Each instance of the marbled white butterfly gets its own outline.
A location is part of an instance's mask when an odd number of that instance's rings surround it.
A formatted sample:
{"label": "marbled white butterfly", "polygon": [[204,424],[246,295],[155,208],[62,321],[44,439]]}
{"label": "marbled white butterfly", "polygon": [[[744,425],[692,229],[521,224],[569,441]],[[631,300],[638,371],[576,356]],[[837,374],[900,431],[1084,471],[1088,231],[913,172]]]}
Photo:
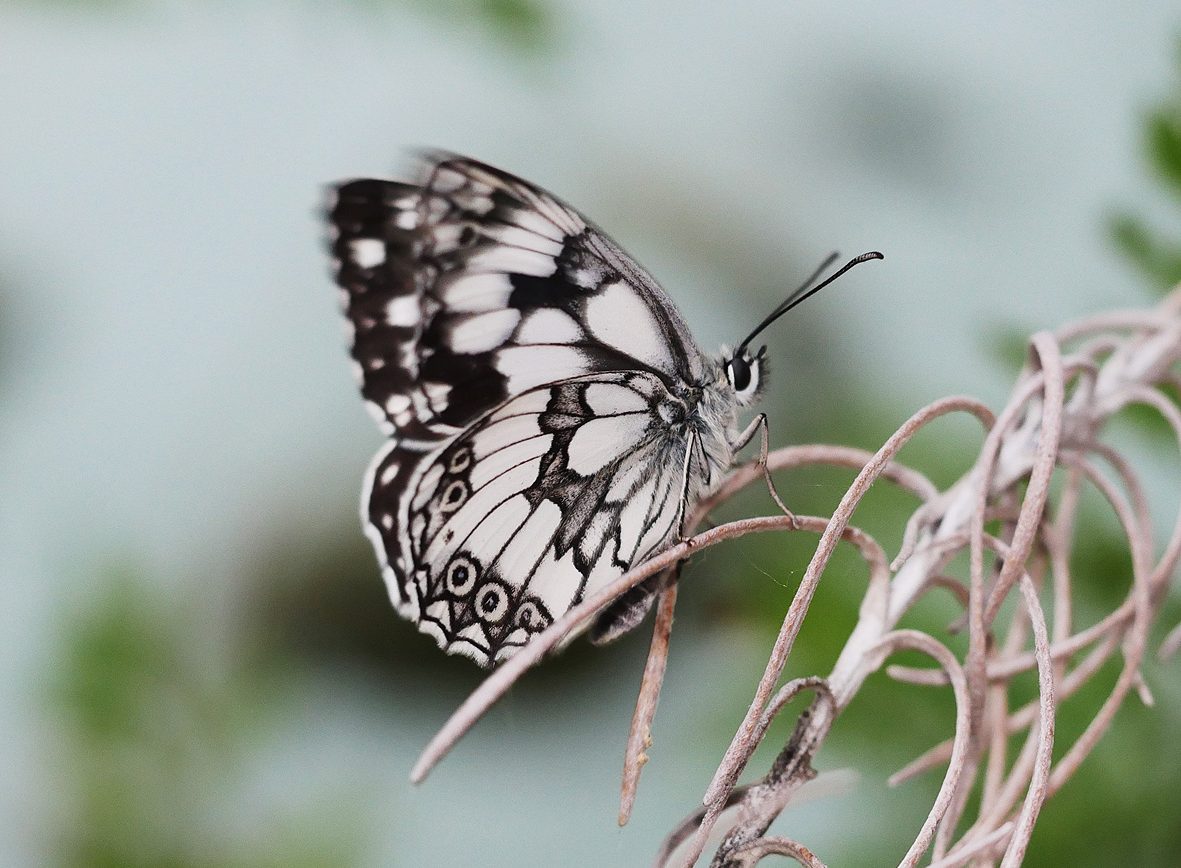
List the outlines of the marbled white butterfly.
{"label": "marbled white butterfly", "polygon": [[[438,154],[427,159],[417,184],[361,178],[336,185],[330,210],[336,271],[352,333],[352,353],[364,398],[389,440],[373,459],[364,480],[361,513],[396,608],[449,652],[464,654],[487,666],[509,656],[581,599],[679,539],[687,512],[717,485],[762,417],[740,432],[737,411],[754,400],[763,385],[764,349],[751,354],[747,344],[770,321],[819,287],[793,295],[736,348],[711,357],[700,350],[672,301],[650,275],[586,218],[547,192],[502,171],[469,159]],[[649,585],[600,615],[600,633],[618,632],[642,618],[655,588]]]}

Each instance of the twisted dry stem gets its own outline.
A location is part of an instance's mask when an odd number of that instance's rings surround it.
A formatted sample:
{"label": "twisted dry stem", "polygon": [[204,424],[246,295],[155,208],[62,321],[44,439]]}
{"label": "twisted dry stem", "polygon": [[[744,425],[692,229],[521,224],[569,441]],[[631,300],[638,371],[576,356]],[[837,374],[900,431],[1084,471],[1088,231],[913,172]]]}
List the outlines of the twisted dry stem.
{"label": "twisted dry stem", "polygon": [[[926,752],[890,779],[893,784],[946,764],[943,785],[901,865],[916,866],[932,851],[931,865],[1020,864],[1043,802],[1064,784],[1098,743],[1131,689],[1149,703],[1152,696],[1140,673],[1150,632],[1181,553],[1181,510],[1164,547],[1155,555],[1151,512],[1136,474],[1123,455],[1097,438],[1110,418],[1132,403],[1151,407],[1172,428],[1181,450],[1181,411],[1170,394],[1181,382],[1181,288],[1155,310],[1114,312],[1033,336],[1029,363],[998,416],[971,398],[944,398],[915,413],[875,454],[837,446],[796,446],[772,452],[766,460],[771,470],[822,464],[853,468],[858,474],[830,518],[778,516],[740,520],[708,530],[637,568],[572,610],[492,674],[454,714],[420,758],[411,779],[419,781],[516,679],[621,592],[683,560],[690,551],[754,531],[818,532],[819,542],[789,607],[749,707],[699,806],[665,841],[656,864],[691,866],[698,861],[712,833],[724,832],[713,866],[750,866],[769,855],[786,855],[805,866],[824,864],[803,843],[766,833],[800,788],[815,775],[811,761],[861,686],[896,650],[911,649],[933,658],[939,668],[886,667],[886,673],[902,682],[952,688],[957,710],[953,737]],[[839,540],[849,542],[867,564],[869,577],[856,624],[829,675],[794,679],[776,689],[818,585]],[[1088,627],[1075,624],[1070,564],[1080,492],[1088,484],[1106,500],[1127,539],[1132,559],[1126,599],[1112,611]],[[979,457],[956,484],[941,492],[921,473],[895,461],[899,451],[921,428],[950,413],[969,413],[986,429]],[[650,742],[649,730],[666,664],[677,585],[670,582],[663,594],[626,751],[620,822],[627,821]],[[850,523],[855,509],[870,487],[882,479],[914,495],[920,503],[905,525],[901,550],[891,564],[877,541]],[[1108,696],[1080,737],[1053,763],[1055,711],[1118,652],[1124,665]],[[898,626],[917,602],[933,589],[948,591],[963,607],[968,649],[962,661],[934,635]],[[805,690],[814,696],[768,772],[750,784],[737,782],[776,714]],[[737,468],[712,498],[698,508],[695,523],[736,492],[762,478],[762,468],[752,464]],[[1032,669],[1038,674],[1038,698],[1022,707],[1009,708],[1011,680]],[[966,550],[969,566],[966,579],[947,574],[948,564]],[[1161,643],[1162,658],[1181,648],[1181,625]],[[1024,744],[1012,760],[1005,754],[1010,736],[1025,733]],[[974,790],[978,795],[975,819],[962,816]]]}

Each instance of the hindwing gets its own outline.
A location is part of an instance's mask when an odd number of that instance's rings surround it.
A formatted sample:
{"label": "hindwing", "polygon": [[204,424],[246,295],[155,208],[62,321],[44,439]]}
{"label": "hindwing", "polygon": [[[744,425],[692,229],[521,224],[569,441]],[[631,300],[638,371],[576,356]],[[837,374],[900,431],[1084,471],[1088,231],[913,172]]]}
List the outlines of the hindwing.
{"label": "hindwing", "polygon": [[367,475],[362,511],[396,607],[448,651],[466,654],[486,666],[503,659],[588,595],[663,548],[680,533],[694,441],[672,433],[661,411],[671,400],[661,379],[645,372],[590,374],[530,389],[506,401],[457,436],[424,453],[393,441],[378,454]]}

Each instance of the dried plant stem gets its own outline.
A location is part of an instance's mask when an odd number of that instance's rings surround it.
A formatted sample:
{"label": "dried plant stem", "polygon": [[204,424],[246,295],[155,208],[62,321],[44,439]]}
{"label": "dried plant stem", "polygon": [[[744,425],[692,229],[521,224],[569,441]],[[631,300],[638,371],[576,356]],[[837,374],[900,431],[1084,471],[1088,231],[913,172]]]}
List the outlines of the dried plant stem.
{"label": "dried plant stem", "polygon": [[[890,628],[934,582],[931,567],[965,537],[970,551],[970,577],[967,589],[969,650],[965,664],[972,713],[970,749],[961,761],[951,748],[949,767],[962,764],[963,796],[986,754],[987,793],[981,808],[989,812],[955,844],[952,836],[966,798],[951,799],[942,818],[939,853],[962,849],[1003,827],[1017,786],[1026,787],[1027,797],[1010,827],[1004,865],[1018,865],[1042,802],[1066,780],[1103,734],[1128,689],[1142,682],[1138,669],[1155,604],[1178,559],[1172,539],[1155,566],[1143,566],[1152,549],[1144,494],[1126,462],[1109,447],[1094,440],[1109,417],[1133,400],[1152,405],[1181,434],[1181,412],[1159,389],[1181,355],[1177,294],[1157,312],[1094,318],[1054,337],[1039,333],[1032,342],[1036,367],[1028,372],[990,430],[977,465],[932,506],[922,507],[907,529],[904,553],[893,565],[886,622],[863,614],[827,680],[837,698],[837,715],[865,676],[879,667],[870,639]],[[1113,506],[1129,538],[1135,562],[1131,592],[1125,606],[1084,635],[1070,633],[1071,585],[1065,565],[1077,491],[1083,477],[1097,485]],[[1086,731],[1051,771],[1055,665],[1074,690],[1084,679],[1069,679],[1066,668],[1072,653],[1099,639],[1117,634],[1123,638],[1125,666],[1109,698]],[[729,855],[765,833],[775,815],[759,811],[760,789],[798,786],[802,775],[777,773],[775,768],[810,769],[810,756],[828,734],[828,712],[818,706],[815,714],[802,717],[790,744],[763,781],[749,788],[743,799],[750,809],[727,835],[714,859],[714,865],[736,864]],[[1067,484],[1060,524],[1043,521],[1050,494],[1050,479],[1056,465],[1081,466],[1070,455],[1101,454],[1122,478],[1133,504],[1132,508],[1084,462],[1073,484]],[[1019,584],[1034,631],[1034,652],[985,641],[1013,584]],[[985,583],[983,526],[990,504],[1017,495],[1021,509],[1006,535],[1002,567]],[[1008,677],[1033,665],[1038,667],[1040,694],[1033,713],[986,715],[989,695],[995,706]],[[1047,551],[1054,595],[1054,642],[1052,646],[1026,570],[1036,548]],[[1003,785],[1004,758],[990,756],[1021,725],[1032,727],[1030,738]],[[1132,336],[1107,335],[1088,344],[1095,357],[1065,356],[1059,341],[1100,331],[1131,328]],[[707,806],[738,778],[730,771],[741,764],[728,754],[706,795],[705,821],[715,814]],[[950,757],[940,748],[903,772],[909,774]],[[741,758],[750,754],[742,727],[730,748]],[[774,648],[764,682],[778,677],[781,659]],[[834,512],[833,523],[847,519],[847,499]],[[1110,651],[1105,640],[1091,657],[1103,659]],[[915,843],[924,846],[925,825]],[[764,700],[757,690],[753,710]],[[698,854],[692,853],[681,864],[691,864]]]}
{"label": "dried plant stem", "polygon": [[780,837],[766,837],[749,844],[734,854],[737,864],[744,866],[752,866],[765,857],[771,855],[779,855],[788,856],[807,868],[825,868],[824,864],[808,849],[795,841]]}
{"label": "dried plant stem", "polygon": [[652,642],[642,678],[640,690],[632,720],[625,752],[624,774],[621,786],[621,800],[618,822],[621,827],[627,824],[633,808],[642,767],[647,761],[646,749],[651,745],[650,726],[655,713],[665,672],[678,586],[674,580],[661,592],[657,607]]}
{"label": "dried plant stem", "polygon": [[[891,785],[946,764],[940,791],[900,865],[913,866],[928,858],[933,866],[1020,865],[1042,806],[1093,751],[1131,690],[1149,705],[1153,697],[1141,673],[1149,636],[1181,554],[1181,508],[1162,550],[1154,544],[1150,503],[1132,463],[1116,448],[1098,440],[1110,418],[1133,403],[1150,407],[1173,429],[1181,457],[1181,412],[1173,395],[1181,386],[1181,289],[1154,310],[1105,313],[1031,338],[1029,364],[999,414],[964,396],[941,399],[916,412],[875,452],[825,445],[794,446],[768,453],[765,464],[771,471],[824,464],[848,468],[857,474],[830,517],[786,516],[746,519],[707,530],[634,570],[578,605],[492,674],[452,716],[421,757],[411,777],[418,782],[517,678],[623,591],[683,560],[691,551],[753,532],[784,530],[819,534],[816,548],[792,598],[750,703],[698,807],[667,837],[656,865],[695,865],[724,814],[728,818],[712,866],[750,866],[770,855],[785,855],[806,866],[823,865],[802,843],[766,833],[800,788],[815,775],[812,760],[861,686],[897,650],[919,651],[934,660],[938,668],[884,667],[896,680],[952,690],[957,708],[953,734],[891,777]],[[820,581],[840,540],[850,543],[867,566],[869,577],[854,626],[829,673],[779,683]],[[1069,563],[1081,520],[1077,508],[1086,486],[1100,493],[1127,539],[1132,561],[1124,600],[1090,625],[1076,625],[1076,588]],[[967,413],[981,422],[984,434],[979,456],[956,483],[941,492],[924,474],[897,461],[900,449],[924,427],[952,413]],[[675,581],[662,594],[625,754],[620,823],[630,816],[667,661],[676,593]],[[888,481],[918,498],[918,506],[902,525],[903,545],[892,563],[875,539],[851,524],[856,507],[879,479]],[[1116,652],[1123,658],[1119,676],[1082,734],[1053,762],[1056,709],[1083,687]],[[965,613],[952,627],[967,632],[967,651],[962,660],[933,635],[900,624],[930,589],[948,590]],[[742,786],[737,782],[777,714],[805,690],[814,693],[786,744],[763,777]],[[694,526],[713,508],[764,476],[758,462],[739,467],[697,511]],[[1038,698],[1012,709],[1012,679],[1033,669],[1037,673]],[[1181,625],[1166,637],[1159,651],[1165,657],[1181,648]],[[969,555],[966,577],[945,572],[960,553]],[[975,787],[980,794],[974,819],[962,819]],[[1023,747],[1010,758],[1009,738],[1023,733]]]}

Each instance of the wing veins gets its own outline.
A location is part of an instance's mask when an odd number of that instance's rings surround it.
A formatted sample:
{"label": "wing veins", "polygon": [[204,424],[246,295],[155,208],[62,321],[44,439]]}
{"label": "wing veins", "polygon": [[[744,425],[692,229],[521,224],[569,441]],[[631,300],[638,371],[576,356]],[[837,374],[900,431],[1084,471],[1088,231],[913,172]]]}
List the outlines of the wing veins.
{"label": "wing veins", "polygon": [[[476,523],[473,527],[455,547],[456,550],[460,549],[484,523],[498,509],[514,497],[521,495],[532,485],[523,490],[516,491],[492,505]],[[535,458],[529,458],[517,463],[498,474],[472,493],[473,497],[476,491],[481,491],[498,478],[531,461],[538,460]],[[431,539],[432,544],[439,534],[435,534]],[[446,523],[439,528],[441,533]],[[530,515],[534,508],[530,507]],[[430,546],[424,546],[424,550]]]}
{"label": "wing veins", "polygon": [[[672,463],[663,463],[654,486],[654,496],[642,524],[642,528],[636,539],[636,547],[632,554],[633,560],[639,558],[640,554],[639,548],[648,532],[654,527],[663,513],[673,487],[668,471],[672,467]],[[662,483],[664,487],[663,493],[658,500],[655,491]]]}

